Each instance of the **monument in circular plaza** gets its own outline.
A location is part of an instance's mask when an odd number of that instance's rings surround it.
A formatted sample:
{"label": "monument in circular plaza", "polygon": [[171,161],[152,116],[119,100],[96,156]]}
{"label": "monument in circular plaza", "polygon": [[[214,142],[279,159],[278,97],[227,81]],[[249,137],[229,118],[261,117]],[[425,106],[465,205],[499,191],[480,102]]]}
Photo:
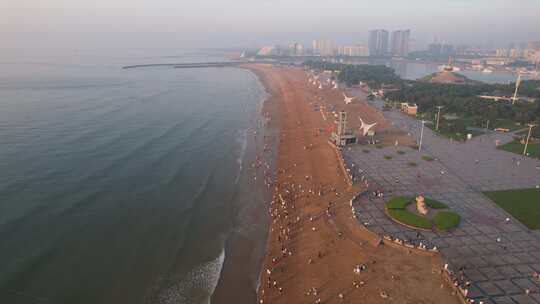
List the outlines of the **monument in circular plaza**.
{"label": "monument in circular plaza", "polygon": [[417,212],[422,215],[426,216],[427,215],[429,210],[428,209],[427,205],[426,205],[424,197],[421,195],[420,195],[416,197],[416,204]]}
{"label": "monument in circular plaza", "polygon": [[420,195],[416,197],[395,197],[386,202],[385,207],[386,214],[393,220],[398,223],[414,229],[429,230],[447,231],[457,227],[460,222],[460,216],[456,213],[448,210],[449,208],[446,204]]}

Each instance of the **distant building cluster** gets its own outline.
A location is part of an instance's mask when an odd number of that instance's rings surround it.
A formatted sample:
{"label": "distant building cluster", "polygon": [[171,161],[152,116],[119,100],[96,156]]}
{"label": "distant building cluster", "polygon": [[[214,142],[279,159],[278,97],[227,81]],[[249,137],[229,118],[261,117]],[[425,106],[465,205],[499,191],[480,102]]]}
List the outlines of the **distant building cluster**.
{"label": "distant building cluster", "polygon": [[506,59],[522,59],[532,63],[540,62],[540,41],[532,41],[527,44],[525,48],[505,48],[497,49],[495,54],[497,58],[501,58],[501,60]]}
{"label": "distant building cluster", "polygon": [[466,45],[453,45],[449,43],[439,43],[434,37],[434,42],[429,44],[425,50],[411,52],[411,33],[409,29],[389,31],[382,29],[369,30],[367,45],[360,44],[340,45],[329,39],[317,39],[313,40],[310,47],[306,47],[299,42],[294,42],[284,47],[276,45],[263,46],[258,50],[257,55],[262,56],[309,56],[332,57],[389,57],[437,60],[454,58],[456,63],[466,65],[470,68],[488,73],[494,68],[504,66],[511,67],[515,61],[526,61],[530,64],[540,63],[540,41],[534,41],[527,43],[520,43],[518,47],[513,43],[507,48],[491,48],[473,47]]}

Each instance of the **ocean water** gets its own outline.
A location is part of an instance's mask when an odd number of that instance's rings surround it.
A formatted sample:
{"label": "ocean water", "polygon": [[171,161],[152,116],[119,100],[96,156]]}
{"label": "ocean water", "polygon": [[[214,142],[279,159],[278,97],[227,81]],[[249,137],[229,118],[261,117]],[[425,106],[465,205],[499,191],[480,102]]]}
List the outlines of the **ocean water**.
{"label": "ocean water", "polygon": [[[202,61],[191,54],[158,56],[137,54],[127,60],[103,62],[74,60],[0,62],[0,231],[0,303],[208,303],[217,284],[229,249],[226,244],[231,234],[240,231],[257,238],[265,232],[265,221],[251,222],[245,214],[263,210],[265,191],[255,183],[250,168],[258,148],[251,135],[262,128],[259,113],[266,93],[256,77],[250,71],[234,68],[183,69],[156,67],[123,70],[120,66],[127,64]],[[256,278],[257,256],[252,258],[250,272]],[[256,244],[264,246],[264,239]]]}

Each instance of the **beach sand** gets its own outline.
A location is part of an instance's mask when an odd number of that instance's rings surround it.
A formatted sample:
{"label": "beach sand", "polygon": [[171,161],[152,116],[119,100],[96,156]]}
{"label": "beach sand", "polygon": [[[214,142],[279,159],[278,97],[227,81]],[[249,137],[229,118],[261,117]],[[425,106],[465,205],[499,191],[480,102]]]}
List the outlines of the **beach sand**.
{"label": "beach sand", "polygon": [[[257,74],[272,96],[263,110],[271,119],[269,124],[279,126],[280,134],[277,163],[278,171],[273,203],[267,207],[272,214],[266,255],[261,271],[258,298],[266,303],[330,303],[461,303],[440,275],[442,260],[439,255],[423,255],[386,245],[377,246],[378,237],[358,223],[352,216],[349,200],[361,189],[348,185],[336,150],[328,143],[329,131],[335,128],[333,116],[324,120],[321,111],[314,110],[313,103],[334,105],[337,110],[345,107],[350,118],[360,114],[368,122],[378,121],[378,133],[393,128],[380,113],[363,102],[358,102],[345,106],[340,90],[319,90],[308,84],[305,72],[298,68],[283,68],[266,65],[249,65],[248,68]],[[366,265],[365,270],[356,275],[352,269],[359,264]],[[401,142],[413,142],[395,131]],[[352,118],[350,128],[358,128],[357,120]],[[332,216],[326,215],[328,207]]]}

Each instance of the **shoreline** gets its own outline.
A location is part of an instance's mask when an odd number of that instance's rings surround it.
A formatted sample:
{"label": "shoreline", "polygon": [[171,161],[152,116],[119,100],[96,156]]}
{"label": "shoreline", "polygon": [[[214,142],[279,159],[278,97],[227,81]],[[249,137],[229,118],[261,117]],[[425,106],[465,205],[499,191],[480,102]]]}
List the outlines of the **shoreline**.
{"label": "shoreline", "polygon": [[[376,234],[368,230],[351,216],[349,201],[360,191],[357,187],[349,185],[339,162],[340,151],[336,151],[327,143],[328,133],[314,132],[315,128],[330,129],[332,124],[323,120],[307,104],[319,95],[305,84],[305,74],[301,69],[287,68],[277,68],[261,65],[247,65],[248,69],[255,73],[271,95],[265,104],[277,108],[271,119],[280,118],[278,124],[280,128],[277,159],[277,178],[272,201],[268,210],[271,214],[266,243],[266,252],[259,276],[258,293],[259,303],[295,303],[323,299],[324,303],[341,301],[345,298],[360,300],[370,299],[369,303],[384,302],[383,294],[423,303],[428,299],[438,298],[438,303],[458,303],[457,298],[452,295],[450,289],[437,288],[443,283],[443,278],[433,275],[433,270],[441,267],[441,257],[419,257],[395,248],[374,245],[377,240]],[[352,274],[352,268],[359,263],[375,258],[380,261],[369,266],[373,272],[365,275],[365,281],[379,282],[358,288],[359,281],[364,282]],[[394,276],[408,278],[412,274],[403,267],[419,268],[416,272],[422,273],[429,278],[414,277],[409,280],[389,283]],[[308,291],[315,288],[315,295]]]}
{"label": "shoreline", "polygon": [[[258,101],[257,109],[253,114],[254,123],[247,131],[247,146],[238,183],[238,192],[232,200],[233,207],[238,209],[237,216],[234,220],[233,230],[226,240],[224,249],[226,254],[217,285],[211,297],[210,303],[215,304],[225,303],[251,304],[256,302],[261,268],[262,263],[267,250],[268,226],[268,218],[266,212],[266,207],[272,196],[272,189],[265,184],[267,178],[274,178],[278,145],[275,134],[279,134],[279,124],[274,121],[266,123],[266,112],[272,117],[276,117],[272,99],[277,95],[270,91],[269,86],[261,80],[263,76],[248,68],[238,67],[252,74],[257,80],[261,88],[265,92],[263,98]],[[269,166],[265,169],[263,163]],[[254,166],[257,161],[261,164]]]}

